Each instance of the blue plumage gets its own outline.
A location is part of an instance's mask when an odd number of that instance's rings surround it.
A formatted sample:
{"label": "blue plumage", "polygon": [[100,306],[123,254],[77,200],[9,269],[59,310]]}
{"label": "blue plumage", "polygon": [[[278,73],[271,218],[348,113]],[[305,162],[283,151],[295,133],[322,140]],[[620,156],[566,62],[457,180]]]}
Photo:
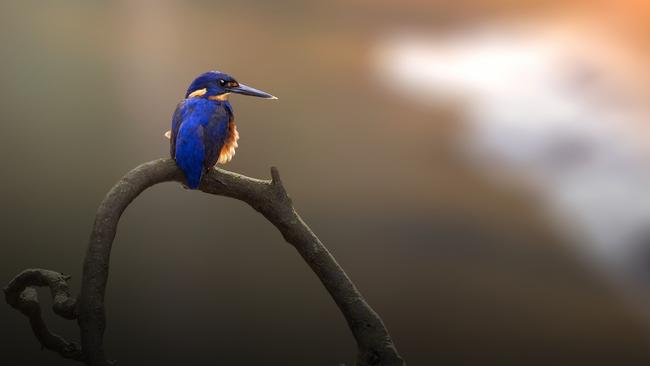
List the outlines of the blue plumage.
{"label": "blue plumage", "polygon": [[175,138],[172,142],[173,149],[172,154],[180,168],[185,172],[189,187],[193,189],[198,188],[203,172],[216,164],[221,149],[228,134],[230,122],[233,118],[227,101],[216,101],[200,98],[193,98],[185,101],[180,104],[177,111],[174,115],[173,127],[172,134]]}
{"label": "blue plumage", "polygon": [[191,189],[198,189],[203,174],[217,163],[225,163],[231,159],[237,146],[238,135],[234,121],[232,108],[227,99],[230,93],[236,93],[272,99],[278,99],[269,94],[239,83],[227,74],[213,71],[202,74],[193,81],[186,93],[185,100],[178,104],[172,119],[171,140],[170,153],[186,176],[187,186]]}

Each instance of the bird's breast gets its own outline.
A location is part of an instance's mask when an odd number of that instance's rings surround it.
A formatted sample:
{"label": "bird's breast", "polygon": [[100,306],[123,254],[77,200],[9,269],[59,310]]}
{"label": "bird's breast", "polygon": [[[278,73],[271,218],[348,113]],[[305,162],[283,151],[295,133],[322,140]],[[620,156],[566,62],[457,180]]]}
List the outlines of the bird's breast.
{"label": "bird's breast", "polygon": [[229,122],[228,129],[228,133],[221,149],[217,163],[224,164],[230,161],[234,157],[236,148],[238,147],[239,133],[238,133],[234,119],[231,118]]}

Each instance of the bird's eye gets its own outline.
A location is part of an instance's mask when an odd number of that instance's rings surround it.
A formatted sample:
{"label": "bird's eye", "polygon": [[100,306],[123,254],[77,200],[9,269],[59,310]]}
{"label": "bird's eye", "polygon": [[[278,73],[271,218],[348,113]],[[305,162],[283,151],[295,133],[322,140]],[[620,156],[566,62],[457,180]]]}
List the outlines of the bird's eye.
{"label": "bird's eye", "polygon": [[225,86],[226,82],[225,80],[221,79],[220,78],[219,83],[221,86]]}

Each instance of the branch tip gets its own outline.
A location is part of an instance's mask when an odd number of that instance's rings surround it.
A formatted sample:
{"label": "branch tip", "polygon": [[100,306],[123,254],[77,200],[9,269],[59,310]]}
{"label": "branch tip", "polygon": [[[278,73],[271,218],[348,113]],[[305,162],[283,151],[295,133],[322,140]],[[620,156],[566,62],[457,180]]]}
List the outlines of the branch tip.
{"label": "branch tip", "polygon": [[272,182],[273,184],[277,184],[282,185],[282,183],[279,172],[278,168],[274,166],[271,167],[271,172]]}

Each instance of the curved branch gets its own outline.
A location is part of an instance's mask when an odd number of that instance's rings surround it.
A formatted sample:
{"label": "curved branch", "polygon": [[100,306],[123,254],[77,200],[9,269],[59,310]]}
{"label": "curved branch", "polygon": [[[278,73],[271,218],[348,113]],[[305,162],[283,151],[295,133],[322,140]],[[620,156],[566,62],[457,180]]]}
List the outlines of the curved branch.
{"label": "curved branch", "polygon": [[[244,201],[270,221],[281,233],[286,241],[295,247],[323,284],[342,312],[356,340],[358,349],[357,366],[403,366],[404,362],[398,353],[381,319],[366,302],[360,293],[330,253],[297,213],[282,183],[277,168],[271,168],[271,181],[255,179],[216,168],[209,171],[202,180],[200,190],[206,193],[230,197]],[[140,165],[122,178],[109,192],[98,208],[83,267],[82,287],[78,305],[78,321],[81,332],[83,359],[90,366],[104,366],[113,364],[106,360],[103,347],[103,339],[106,323],[104,298],[108,276],[111,249],[121,215],[131,202],[146,189],[158,183],[173,181],[184,183],[184,176],[172,159],[161,159]],[[37,314],[32,305],[16,306],[37,322],[39,329],[47,329],[40,318],[40,306]],[[54,290],[52,281],[42,282],[31,280],[25,286],[47,283]],[[75,308],[73,302],[61,309],[68,311]],[[67,284],[58,293],[63,293],[68,297]],[[20,285],[11,286],[13,294],[20,289]],[[48,332],[52,336],[57,337],[64,346],[68,344],[65,340]],[[59,346],[47,344],[48,348],[60,350]],[[16,295],[10,299],[16,304]],[[28,287],[24,292],[31,296]],[[37,333],[41,343],[46,344]],[[70,311],[71,316],[77,315]]]}
{"label": "curved branch", "polygon": [[4,290],[6,302],[29,318],[31,327],[36,337],[43,347],[58,353],[63,357],[79,361],[84,360],[80,346],[73,342],[69,342],[57,334],[51,332],[43,320],[37,292],[34,287],[49,287],[52,295],[54,312],[65,319],[75,319],[77,315],[75,298],[71,297],[67,281],[70,277],[57,272],[41,269],[26,269],[13,279]]}

